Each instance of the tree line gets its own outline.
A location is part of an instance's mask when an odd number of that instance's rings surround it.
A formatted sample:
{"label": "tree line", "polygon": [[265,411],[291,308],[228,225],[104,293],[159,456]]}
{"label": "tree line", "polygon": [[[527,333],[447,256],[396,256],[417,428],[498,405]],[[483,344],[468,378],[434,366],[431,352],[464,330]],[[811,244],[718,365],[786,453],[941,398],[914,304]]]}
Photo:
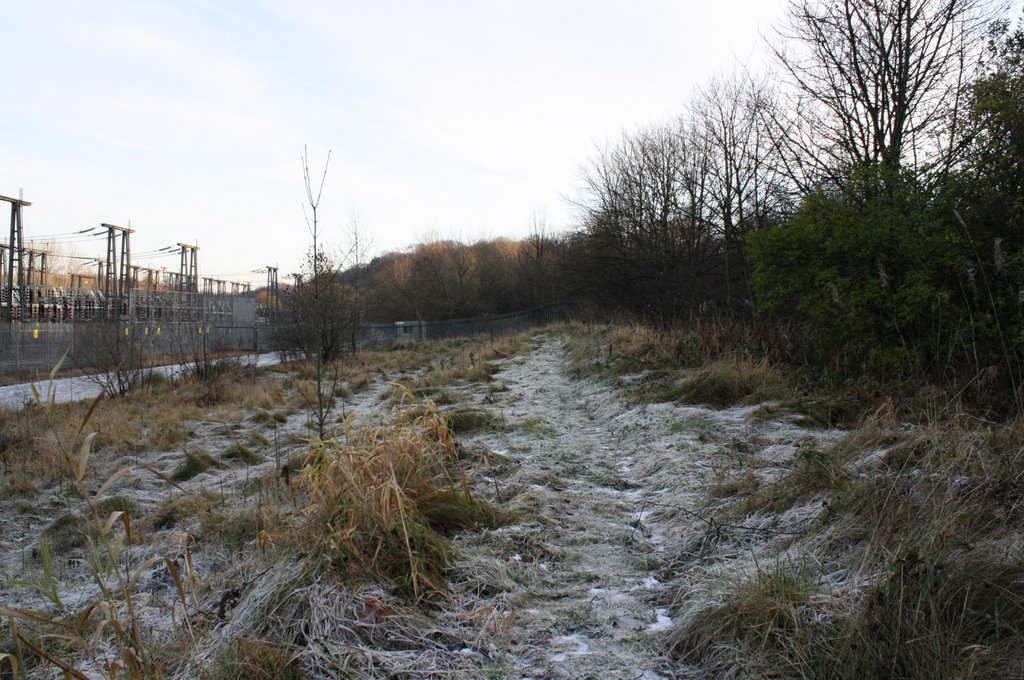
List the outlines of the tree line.
{"label": "tree line", "polygon": [[569,299],[604,313],[626,313],[664,324],[682,323],[707,314],[762,326],[785,323],[799,329],[802,361],[860,374],[997,383],[1015,389],[1021,382],[1024,242],[1024,32],[1005,18],[1006,4],[987,0],[793,0],[770,48],[775,66],[763,75],[738,69],[701,87],[674,121],[634,130],[595,154],[585,165],[577,228],[553,235],[537,219],[530,237],[465,243],[440,239],[341,268],[341,288],[361,302],[346,318],[379,321],[455,318],[503,312]]}
{"label": "tree line", "polygon": [[872,377],[953,384],[1018,397],[1022,379],[1024,275],[1024,30],[1006,20],[1007,4],[982,0],[793,0],[772,47],[774,70],[762,76],[741,70],[701,87],[675,122],[633,131],[592,160],[587,170],[582,225],[571,238],[582,244],[590,280],[574,279],[591,297],[664,323],[678,323],[711,313],[763,328],[794,327],[800,351],[788,358],[830,372],[838,380]]}

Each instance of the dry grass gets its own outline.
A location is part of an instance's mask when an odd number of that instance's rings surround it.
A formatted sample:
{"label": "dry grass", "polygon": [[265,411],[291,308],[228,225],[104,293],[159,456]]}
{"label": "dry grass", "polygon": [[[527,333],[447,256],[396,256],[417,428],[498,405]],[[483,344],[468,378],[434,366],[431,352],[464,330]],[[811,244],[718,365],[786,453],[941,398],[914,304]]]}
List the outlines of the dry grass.
{"label": "dry grass", "polygon": [[843,427],[854,427],[863,416],[863,407],[860,401],[847,397],[819,395],[817,396],[805,396],[761,405],[750,415],[751,421],[765,421],[788,416],[801,426],[822,428]]}
{"label": "dry grass", "polygon": [[208,510],[200,515],[200,532],[204,540],[209,540],[233,550],[237,550],[250,542],[257,542],[261,532],[280,531],[289,522],[289,517],[280,510],[268,504],[255,506],[218,510]]}
{"label": "dry grass", "polygon": [[881,411],[860,429],[825,451],[808,448],[795,457],[789,473],[770,485],[738,485],[738,495],[720,511],[731,517],[783,512],[801,503],[818,502],[821,515],[788,548],[817,566],[815,576],[798,579],[798,588],[776,574],[761,575],[724,593],[724,602],[698,608],[672,642],[676,656],[715,668],[724,675],[741,666],[762,677],[869,678],[973,678],[1020,677],[1024,670],[1024,494],[1021,490],[1024,432],[1018,423],[1002,425],[981,422],[960,414],[948,415],[916,430],[894,427],[891,409]]}
{"label": "dry grass", "polygon": [[449,428],[453,433],[460,434],[486,429],[492,430],[504,428],[504,419],[499,415],[485,409],[471,408],[460,408],[444,411],[443,415]]}
{"label": "dry grass", "polygon": [[[94,448],[98,456],[142,451],[146,447],[168,452],[185,444],[195,435],[184,423],[201,420],[211,405],[232,406],[243,408],[273,408],[284,400],[276,379],[268,378],[253,384],[253,374],[234,364],[219,365],[205,381],[187,381],[174,385],[159,380],[153,381],[121,397],[102,399],[89,418],[90,429],[97,433]],[[32,404],[17,410],[0,409],[0,495],[31,495],[66,478],[66,468],[59,454],[58,441],[68,441],[91,407],[91,401],[54,405],[54,426],[49,426],[47,409]],[[277,423],[286,420],[286,416],[275,413],[268,417]]]}
{"label": "dry grass", "polygon": [[222,467],[225,465],[212,456],[209,452],[199,448],[184,451],[184,457],[171,474],[171,479],[175,481],[186,481],[212,468]]}
{"label": "dry grass", "polygon": [[301,680],[304,676],[292,650],[287,646],[256,638],[242,638],[234,641],[230,647],[225,648],[215,661],[214,667],[200,677],[204,680]]}
{"label": "dry grass", "polygon": [[631,396],[641,401],[675,401],[721,407],[772,400],[791,399],[796,395],[780,365],[770,362],[764,348],[764,339],[752,325],[731,322],[695,320],[692,324],[671,329],[658,329],[640,324],[572,324],[565,328],[567,353],[571,372],[577,376],[592,376],[615,381],[625,375],[644,372],[646,378],[627,387]]}
{"label": "dry grass", "polygon": [[204,489],[200,490],[194,493],[180,495],[162,504],[146,517],[146,523],[152,530],[159,531],[182,527],[186,522],[200,518],[215,507],[224,503],[224,497]]}
{"label": "dry grass", "polygon": [[[338,439],[289,457],[290,481],[274,473],[239,490],[239,496],[168,490],[174,497],[146,514],[126,495],[91,500],[101,524],[73,512],[59,518],[44,532],[55,553],[82,551],[87,560],[95,550],[83,551],[91,539],[100,550],[122,548],[102,525],[116,511],[132,517],[131,555],[113,559],[115,564],[146,570],[147,534],[161,532],[161,551],[172,536],[184,546],[198,539],[214,563],[230,554],[244,572],[275,583],[268,591],[238,593],[251,609],[267,612],[220,643],[197,618],[182,627],[181,609],[174,610],[180,628],[165,639],[144,630],[136,634],[137,615],[130,611],[132,599],[117,593],[93,613],[93,631],[79,626],[54,655],[72,665],[85,664],[106,645],[116,644],[119,661],[136,654],[139,662],[118,674],[143,678],[175,673],[192,659],[204,660],[190,669],[203,678],[302,678],[301,667],[360,673],[372,668],[413,668],[405,662],[429,648],[444,672],[473,664],[449,652],[456,635],[448,630],[437,640],[438,628],[419,611],[401,604],[446,592],[452,554],[451,533],[496,526],[505,520],[499,509],[470,493],[470,459],[460,458],[449,423],[430,402],[402,404],[382,425],[343,423]],[[120,398],[101,401],[89,424],[97,430],[95,463],[105,474],[121,464],[119,452],[186,447],[171,477],[182,482],[229,461],[251,465],[263,459],[249,447],[268,445],[263,435],[235,432],[245,417],[270,425],[287,420],[282,411],[286,381],[273,376],[258,382],[255,372],[216,369],[202,381],[154,384]],[[509,353],[516,344],[473,341],[428,345],[364,355],[368,365],[349,368],[343,395],[364,389],[399,365],[427,359],[438,402],[454,403],[459,396],[441,381],[487,381],[496,369],[489,361]],[[45,416],[30,408],[0,418],[0,442],[4,449],[1,494],[22,485],[29,494],[37,485],[66,484],[68,456],[57,444],[75,437],[58,437],[41,426]],[[352,621],[353,611],[368,600],[351,586],[382,587],[401,617],[388,614],[385,646]],[[225,417],[229,423],[213,430],[215,436],[239,437],[217,456],[187,443],[192,434],[188,421]],[[335,654],[321,659],[302,636],[328,632],[320,624],[330,620],[330,634],[344,637],[351,660]],[[89,405],[56,406],[55,427],[70,434]],[[43,645],[63,636],[57,620],[36,629],[25,623],[20,631]],[[302,578],[288,583],[282,574],[256,570],[277,560],[301,570]],[[465,427],[493,426],[494,414],[473,412],[458,422]],[[53,667],[54,660],[29,651],[29,662]],[[0,638],[0,653],[27,654],[10,646]],[[94,491],[100,484],[91,478],[78,481]],[[285,610],[293,602],[302,602],[302,610]],[[118,633],[105,618],[117,616]]]}
{"label": "dry grass", "polygon": [[301,482],[310,499],[303,544],[313,545],[339,572],[364,578],[382,579],[417,597],[445,591],[445,574],[450,558],[450,547],[439,531],[495,524],[500,514],[469,493],[469,480],[461,468],[446,419],[429,404],[411,404],[395,409],[387,422],[381,426],[347,424],[344,435],[318,449],[302,473]]}
{"label": "dry grass", "polygon": [[255,465],[264,461],[263,457],[256,453],[246,445],[240,442],[233,442],[221,455],[221,460],[235,461],[243,463],[247,465]]}
{"label": "dry grass", "polygon": [[716,360],[732,361],[754,361],[760,358],[772,358],[759,330],[747,324],[715,319],[697,319],[689,324],[670,329],[656,328],[643,324],[570,324],[566,327],[568,356],[571,370],[578,375],[598,375],[613,377],[629,373],[699,367]]}
{"label": "dry grass", "polygon": [[759,403],[771,400],[779,400],[792,396],[792,389],[788,386],[786,378],[780,369],[765,362],[719,360],[708,364],[687,376],[664,395],[669,399],[686,403],[702,404],[722,408],[744,403]]}
{"label": "dry grass", "polygon": [[758,569],[756,573],[727,594],[725,603],[702,610],[695,616],[675,636],[672,650],[675,656],[687,662],[700,663],[722,639],[754,649],[778,648],[786,645],[811,623],[813,613],[812,602],[817,593],[817,585],[805,567],[801,568],[780,562],[768,570]]}

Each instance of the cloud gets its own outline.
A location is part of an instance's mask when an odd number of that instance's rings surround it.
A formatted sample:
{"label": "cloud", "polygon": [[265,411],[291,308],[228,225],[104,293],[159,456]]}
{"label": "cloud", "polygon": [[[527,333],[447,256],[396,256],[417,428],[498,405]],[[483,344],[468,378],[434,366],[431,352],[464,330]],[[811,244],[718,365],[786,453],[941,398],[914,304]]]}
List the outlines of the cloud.
{"label": "cloud", "polygon": [[406,247],[428,229],[472,239],[485,235],[525,235],[534,208],[546,208],[553,228],[571,225],[574,212],[560,197],[573,194],[585,159],[625,129],[678,115],[690,91],[716,70],[728,69],[758,42],[757,25],[785,1],[698,3],[669,1],[480,3],[470,1],[342,3],[325,0],[285,3],[267,0],[232,6],[204,0],[158,3],[105,0],[96,2],[14,3],[5,17],[11,38],[0,45],[0,60],[16,66],[0,73],[0,85],[19,96],[0,99],[0,123],[8,133],[0,149],[0,194],[25,186],[36,199],[28,223],[52,227],[134,219],[140,248],[199,238],[204,271],[241,271],[274,261],[286,269],[297,268],[308,239],[301,215],[302,187],[298,159],[305,142],[318,156],[334,149],[323,208],[326,228],[340,241],[354,210],[378,249]]}

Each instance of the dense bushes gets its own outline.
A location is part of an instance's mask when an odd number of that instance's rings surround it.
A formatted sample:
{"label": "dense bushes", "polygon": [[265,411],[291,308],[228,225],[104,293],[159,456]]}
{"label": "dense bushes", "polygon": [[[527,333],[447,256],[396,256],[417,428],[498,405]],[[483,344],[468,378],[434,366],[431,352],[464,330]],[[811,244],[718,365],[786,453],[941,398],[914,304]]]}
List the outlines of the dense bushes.
{"label": "dense bushes", "polygon": [[993,341],[985,310],[976,300],[980,286],[978,266],[965,247],[962,230],[956,228],[952,208],[942,198],[930,195],[912,176],[871,168],[852,175],[843,190],[814,192],[804,200],[797,214],[782,227],[750,236],[754,288],[763,308],[798,314],[820,360],[837,354],[862,369],[881,374],[909,371],[940,374],[953,358],[989,363]]}

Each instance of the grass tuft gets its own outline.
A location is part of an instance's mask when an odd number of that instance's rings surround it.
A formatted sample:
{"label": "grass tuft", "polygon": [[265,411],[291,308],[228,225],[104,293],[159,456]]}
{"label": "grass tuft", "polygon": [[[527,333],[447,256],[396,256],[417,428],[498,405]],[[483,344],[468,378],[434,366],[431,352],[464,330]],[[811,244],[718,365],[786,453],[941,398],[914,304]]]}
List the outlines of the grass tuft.
{"label": "grass tuft", "polygon": [[212,669],[201,677],[205,680],[301,680],[304,676],[291,648],[260,639],[250,638],[242,638],[234,641],[230,646],[226,646],[216,660]]}
{"label": "grass tuft", "polygon": [[301,540],[304,545],[311,545],[338,570],[352,577],[384,580],[417,597],[446,591],[445,575],[451,558],[451,546],[440,532],[495,524],[499,515],[484,502],[469,495],[469,480],[462,470],[446,417],[436,411],[430,402],[421,405],[414,402],[394,409],[386,422],[380,426],[348,424],[343,436],[318,446],[301,472],[301,485],[308,494],[307,522]]}
{"label": "grass tuft", "polygon": [[175,481],[186,481],[212,468],[223,467],[223,463],[217,460],[208,452],[202,449],[193,449],[185,452],[184,458],[175,469],[172,473],[171,478]]}
{"label": "grass tuft", "polygon": [[221,458],[225,460],[242,462],[247,465],[255,465],[263,462],[263,457],[253,451],[246,445],[240,442],[235,442],[230,446],[221,454]]}
{"label": "grass tuft", "polygon": [[449,429],[455,433],[466,433],[485,429],[496,430],[504,428],[504,419],[500,416],[484,409],[468,408],[446,410],[443,415],[447,420]]}
{"label": "grass tuft", "polygon": [[769,400],[783,399],[791,395],[791,391],[783,374],[779,368],[763,362],[737,361],[716,361],[697,370],[669,391],[665,396],[678,402],[702,404],[723,408],[743,403],[757,403]]}

